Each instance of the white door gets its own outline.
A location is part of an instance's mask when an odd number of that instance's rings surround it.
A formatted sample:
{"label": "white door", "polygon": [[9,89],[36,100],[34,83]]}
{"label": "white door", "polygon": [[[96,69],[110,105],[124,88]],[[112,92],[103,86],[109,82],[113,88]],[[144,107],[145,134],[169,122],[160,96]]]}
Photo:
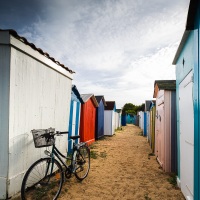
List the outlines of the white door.
{"label": "white door", "polygon": [[193,71],[191,71],[180,84],[179,87],[179,98],[180,120],[180,173],[181,189],[186,199],[193,199],[193,195],[194,165],[194,121],[193,100]]}

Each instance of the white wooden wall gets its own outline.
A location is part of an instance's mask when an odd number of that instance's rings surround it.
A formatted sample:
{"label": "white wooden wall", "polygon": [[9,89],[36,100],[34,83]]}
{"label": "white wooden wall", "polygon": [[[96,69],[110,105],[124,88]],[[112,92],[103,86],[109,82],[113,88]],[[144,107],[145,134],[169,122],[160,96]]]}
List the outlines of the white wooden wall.
{"label": "white wooden wall", "polygon": [[145,112],[141,111],[139,113],[139,126],[143,131],[144,129],[144,113]]}
{"label": "white wooden wall", "polygon": [[114,134],[115,124],[115,118],[114,111],[106,110],[104,112],[104,135],[110,135],[110,136]]}
{"label": "white wooden wall", "polygon": [[[4,165],[0,164],[0,191],[0,199],[5,196],[5,188],[8,193],[9,197],[16,193],[20,190],[22,178],[23,178],[24,174],[31,164],[41,157],[44,157],[44,148],[36,149],[32,138],[31,129],[45,129],[51,127],[61,131],[68,131],[68,127],[71,95],[71,82],[72,76],[66,71],[48,59],[21,42],[11,36],[11,41],[14,46],[10,47],[4,46],[0,48],[7,56],[5,57],[0,53],[1,59],[6,60],[6,66],[1,63],[1,67],[5,72],[6,76],[3,78],[7,81],[0,80],[0,84],[4,81],[4,88],[0,88],[0,94],[5,94],[5,99],[0,98],[0,106],[4,105],[4,108],[0,107],[0,122],[2,125],[5,121],[4,127],[0,126],[0,132],[3,133],[3,139],[0,140],[1,146],[0,148],[5,152],[5,156],[0,158],[0,163],[5,163]],[[67,136],[58,138],[56,142],[61,152],[65,153],[67,148]],[[5,171],[1,172],[5,164]],[[4,179],[8,180],[6,185],[5,184]],[[0,78],[1,80],[2,73],[0,73]],[[20,52],[18,49],[14,47],[20,48]]]}

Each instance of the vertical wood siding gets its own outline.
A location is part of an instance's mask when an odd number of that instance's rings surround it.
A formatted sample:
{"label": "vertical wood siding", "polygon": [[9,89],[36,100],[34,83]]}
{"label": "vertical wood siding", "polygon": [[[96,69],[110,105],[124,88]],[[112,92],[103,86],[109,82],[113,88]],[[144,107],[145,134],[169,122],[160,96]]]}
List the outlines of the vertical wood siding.
{"label": "vertical wood siding", "polygon": [[104,104],[102,100],[101,100],[98,107],[96,109],[97,113],[96,111],[96,131],[95,138],[98,139],[104,136]]}
{"label": "vertical wood siding", "polygon": [[80,127],[80,141],[83,142],[87,142],[89,144],[95,141],[95,128],[96,112],[96,108],[93,103],[91,97],[88,101],[81,105],[81,110]]}
{"label": "vertical wood siding", "polygon": [[9,129],[9,91],[10,83],[9,85],[10,79],[10,49],[11,48],[3,46],[5,47],[0,46],[0,133],[1,137],[0,142],[0,199],[6,199],[7,188],[6,186],[7,182],[8,168],[9,163],[8,159],[9,149],[9,133],[8,135]]}
{"label": "vertical wood siding", "polygon": [[[3,177],[6,175],[4,171],[8,171],[7,176],[8,184],[6,186],[6,191],[9,197],[18,192],[20,188],[23,176],[26,171],[31,164],[41,157],[44,156],[43,149],[35,149],[31,131],[33,129],[45,129],[53,126],[57,130],[64,131],[68,130],[69,113],[71,94],[71,79],[30,56],[12,47],[8,47],[11,48],[11,53],[8,49],[4,52],[10,53],[11,57],[8,61],[6,57],[0,58],[2,69],[6,71],[0,75],[3,82],[0,87],[0,91],[5,99],[0,98],[0,123],[4,122],[2,127],[1,125],[1,133],[5,134],[4,140],[1,140],[1,152],[5,151],[5,157],[0,157],[0,166],[5,169],[0,171]],[[57,144],[62,153],[66,153],[67,145],[67,137],[61,137],[56,140]],[[0,56],[6,56],[1,52]],[[1,181],[0,177],[0,186],[2,189]],[[8,48],[4,46],[3,49]],[[2,63],[4,61],[7,63]],[[0,192],[0,194],[5,194]]]}

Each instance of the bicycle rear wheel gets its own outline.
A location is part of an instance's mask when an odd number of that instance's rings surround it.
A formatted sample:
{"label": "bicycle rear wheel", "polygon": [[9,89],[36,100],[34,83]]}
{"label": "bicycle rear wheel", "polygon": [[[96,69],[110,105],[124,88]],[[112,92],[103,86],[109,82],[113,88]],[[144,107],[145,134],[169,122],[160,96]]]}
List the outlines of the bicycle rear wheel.
{"label": "bicycle rear wheel", "polygon": [[76,154],[75,169],[75,175],[78,180],[82,180],[86,178],[89,172],[90,166],[90,151],[88,147],[84,145],[85,146],[82,146],[78,149]]}
{"label": "bicycle rear wheel", "polygon": [[21,190],[21,196],[22,200],[35,200],[40,199],[47,200],[51,199],[56,200],[59,195],[62,187],[63,181],[64,176],[63,178],[62,168],[59,162],[56,159],[52,164],[51,158],[42,158],[34,163],[28,170],[25,175],[22,183]]}

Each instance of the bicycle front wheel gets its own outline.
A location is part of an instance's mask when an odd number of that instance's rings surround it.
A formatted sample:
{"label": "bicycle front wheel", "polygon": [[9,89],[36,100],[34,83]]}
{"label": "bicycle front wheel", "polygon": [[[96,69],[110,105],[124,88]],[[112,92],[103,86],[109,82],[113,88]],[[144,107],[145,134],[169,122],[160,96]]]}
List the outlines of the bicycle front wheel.
{"label": "bicycle front wheel", "polygon": [[56,159],[52,162],[51,158],[42,158],[34,163],[28,170],[25,175],[22,183],[21,190],[21,196],[22,200],[35,200],[40,199],[47,200],[51,199],[56,200],[59,195],[62,187],[63,181],[64,176],[63,178],[62,168],[60,164]]}
{"label": "bicycle front wheel", "polygon": [[86,178],[89,172],[90,166],[90,151],[88,147],[86,146],[82,146],[77,150],[76,154],[75,165],[75,175],[78,180],[82,180]]}

